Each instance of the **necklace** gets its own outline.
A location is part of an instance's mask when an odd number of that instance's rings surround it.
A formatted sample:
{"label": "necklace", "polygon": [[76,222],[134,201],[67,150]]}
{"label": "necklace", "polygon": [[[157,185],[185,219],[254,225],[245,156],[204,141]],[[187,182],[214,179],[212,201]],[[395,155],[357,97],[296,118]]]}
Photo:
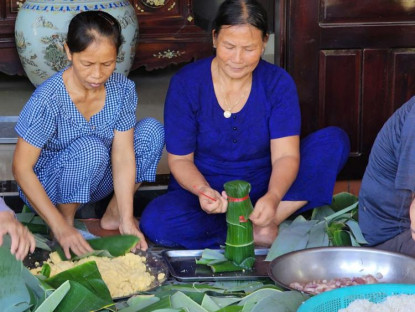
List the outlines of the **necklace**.
{"label": "necklace", "polygon": [[232,110],[239,105],[241,101],[245,96],[245,90],[242,94],[240,98],[236,101],[234,105],[229,106],[226,94],[223,89],[222,85],[220,84],[219,84],[221,91],[224,97],[225,106],[226,106],[223,114],[225,118],[230,118],[232,114]]}

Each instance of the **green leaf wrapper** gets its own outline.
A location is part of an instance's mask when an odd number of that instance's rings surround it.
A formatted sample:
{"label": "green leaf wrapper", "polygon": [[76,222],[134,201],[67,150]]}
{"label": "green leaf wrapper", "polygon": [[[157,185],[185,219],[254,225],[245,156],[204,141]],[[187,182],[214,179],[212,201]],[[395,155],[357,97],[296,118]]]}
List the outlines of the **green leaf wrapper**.
{"label": "green leaf wrapper", "polygon": [[251,186],[248,182],[240,180],[234,180],[223,184],[228,197],[228,207],[226,216],[227,228],[227,236],[225,248],[225,257],[239,266],[246,258],[255,258],[252,222],[248,219],[253,210],[253,206],[249,196]]}

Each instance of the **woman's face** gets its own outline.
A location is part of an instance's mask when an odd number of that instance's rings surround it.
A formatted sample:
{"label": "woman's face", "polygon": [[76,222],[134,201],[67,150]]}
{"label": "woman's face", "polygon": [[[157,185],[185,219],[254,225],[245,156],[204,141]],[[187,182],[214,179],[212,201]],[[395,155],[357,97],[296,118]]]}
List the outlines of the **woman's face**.
{"label": "woman's face", "polygon": [[229,77],[236,79],[241,78],[252,73],[259,62],[266,45],[267,40],[263,40],[262,31],[252,25],[244,24],[245,25],[223,26],[218,34],[213,33],[213,42],[216,47],[216,58],[220,69],[226,73]]}
{"label": "woman's face", "polygon": [[100,36],[96,36],[96,38],[83,52],[71,53],[66,45],[65,46],[68,59],[72,62],[72,67],[75,79],[86,89],[97,89],[103,86],[115,69],[117,56],[116,48],[112,40],[108,38]]}

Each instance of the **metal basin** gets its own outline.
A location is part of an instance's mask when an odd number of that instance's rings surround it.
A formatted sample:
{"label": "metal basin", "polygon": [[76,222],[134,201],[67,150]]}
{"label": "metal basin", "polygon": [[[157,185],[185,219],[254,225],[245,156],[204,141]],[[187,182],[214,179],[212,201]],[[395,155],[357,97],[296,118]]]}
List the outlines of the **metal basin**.
{"label": "metal basin", "polygon": [[370,274],[376,277],[379,273],[383,276],[378,282],[383,283],[415,284],[415,258],[397,253],[384,251],[365,247],[320,247],[296,251],[285,254],[271,261],[268,270],[268,275],[272,278],[274,282],[285,288],[290,289],[289,285],[293,282],[307,282],[315,280],[327,280],[346,277],[352,278],[359,277]]}

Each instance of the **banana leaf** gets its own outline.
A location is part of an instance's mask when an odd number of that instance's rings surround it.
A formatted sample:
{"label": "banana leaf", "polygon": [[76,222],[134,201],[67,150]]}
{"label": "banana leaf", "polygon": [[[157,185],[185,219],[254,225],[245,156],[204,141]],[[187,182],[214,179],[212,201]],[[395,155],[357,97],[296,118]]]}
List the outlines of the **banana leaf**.
{"label": "banana leaf", "polygon": [[277,293],[271,296],[267,296],[258,301],[256,305],[252,308],[251,312],[273,311],[296,312],[301,304],[307,299],[309,298],[308,296],[299,292],[293,291],[288,291],[281,293]]}
{"label": "banana leaf", "polygon": [[331,240],[333,246],[350,246],[352,245],[349,232],[344,230],[338,230],[333,232],[333,236]]}
{"label": "banana leaf", "polygon": [[235,306],[228,306],[221,309],[215,312],[236,312],[243,311],[243,308],[245,308],[241,306],[237,306],[233,305]]}
{"label": "banana leaf", "polygon": [[[59,306],[59,311],[87,311],[100,309],[106,306],[111,306],[113,303],[110,293],[98,270],[95,261],[90,261],[67,270],[44,280],[44,282],[52,287],[57,288],[62,285],[65,281],[69,280],[71,283],[71,290]],[[77,303],[76,308],[78,310],[70,310],[69,307],[75,303]]]}
{"label": "banana leaf", "polygon": [[309,235],[307,243],[306,248],[320,247],[321,246],[328,245],[329,241],[329,239],[328,235],[325,230],[326,226],[325,222],[324,221],[320,221],[312,226],[309,232]]}
{"label": "banana leaf", "polygon": [[36,311],[36,309],[42,305],[48,294],[52,293],[49,286],[46,288],[42,281],[38,280],[27,268],[10,253],[10,237],[6,234],[3,244],[0,248],[0,266],[2,269],[0,272],[0,301],[1,311],[9,312],[28,311],[29,306],[31,311]]}
{"label": "banana leaf", "polygon": [[346,192],[342,192],[333,196],[332,202],[330,206],[335,212],[339,211],[347,207],[349,207],[357,203],[359,198],[352,194]]}
{"label": "banana leaf", "polygon": [[173,308],[180,309],[185,309],[186,311],[193,312],[210,312],[201,306],[196,302],[182,292],[178,292],[171,296],[171,301]]}
{"label": "banana leaf", "polygon": [[43,263],[42,268],[40,273],[47,278],[50,277],[51,269],[50,265],[47,263]]}
{"label": "banana leaf", "polygon": [[220,309],[221,308],[209,295],[205,294],[204,296],[201,304],[202,308],[203,308],[209,312],[214,312]]}
{"label": "banana leaf", "polygon": [[325,218],[335,213],[335,211],[329,205],[326,205],[313,209],[312,214],[310,219],[313,220],[317,220],[321,221],[326,219]]}
{"label": "banana leaf", "polygon": [[241,298],[239,297],[218,297],[210,296],[211,300],[215,302],[220,308],[221,309],[228,307],[232,305],[235,306],[233,305],[241,300]]}
{"label": "banana leaf", "polygon": [[70,289],[70,282],[66,281],[48,297],[43,302],[35,311],[36,312],[49,312],[54,311],[63,299]]}
{"label": "banana leaf", "polygon": [[301,214],[288,226],[279,231],[279,233],[276,239],[273,243],[266,257],[265,261],[271,261],[275,258],[285,253],[306,248],[308,241],[308,234],[313,226],[319,221],[315,220],[307,221]]}
{"label": "banana leaf", "polygon": [[118,309],[123,311],[124,312],[134,312],[139,311],[151,305],[160,301],[160,298],[156,296],[152,295],[138,295],[136,296],[130,297],[127,301],[128,306],[122,309]]}
{"label": "banana leaf", "polygon": [[217,250],[214,250],[207,248],[202,251],[202,253],[201,258],[195,260],[197,264],[208,265],[211,263],[215,263],[224,262],[228,260],[223,253]]}
{"label": "banana leaf", "polygon": [[282,291],[274,289],[265,288],[261,288],[243,298],[242,299],[238,304],[239,305],[245,305],[246,303],[253,302],[257,303],[260,299],[265,298],[265,297],[274,295],[277,293],[281,293]]}
{"label": "banana leaf", "polygon": [[29,212],[16,213],[16,218],[29,229],[32,233],[41,234],[49,234],[50,232],[48,225],[46,224],[44,220],[33,212],[29,210]]}
{"label": "banana leaf", "polygon": [[44,250],[51,251],[50,244],[53,244],[44,236],[39,234],[33,233],[33,235],[35,239],[36,244],[36,248],[42,249]]}
{"label": "banana leaf", "polygon": [[239,280],[231,281],[217,281],[212,285],[219,289],[226,289],[225,294],[233,293],[242,292],[245,294],[243,295],[249,294],[261,288],[265,287],[269,287],[274,288],[276,287],[274,283],[270,284],[268,283],[272,282],[268,279],[257,279],[259,280],[251,281],[242,281],[244,280],[238,281]]}
{"label": "banana leaf", "polygon": [[368,244],[368,243],[362,234],[360,227],[357,221],[353,220],[350,220],[346,222],[347,227],[348,226],[352,233],[354,238],[358,244]]}
{"label": "banana leaf", "polygon": [[[138,243],[139,239],[137,236],[129,235],[113,235],[115,236],[110,236],[92,239],[87,241],[94,250],[99,252],[93,254],[100,256],[108,256],[108,254],[113,257],[117,257],[123,255],[129,251]],[[67,260],[65,255],[61,247],[57,245],[56,250],[62,260]],[[83,255],[82,257],[78,257],[71,252],[72,256],[71,260],[76,260],[83,257],[90,255]],[[103,253],[99,251],[109,251],[107,253]]]}
{"label": "banana leaf", "polygon": [[98,294],[93,292],[89,289],[83,285],[75,281],[69,280],[70,286],[70,290],[64,298],[57,307],[56,311],[63,312],[86,312],[99,310],[104,308],[114,306],[112,300],[105,300]]}
{"label": "banana leaf", "polygon": [[6,242],[8,235],[4,239],[3,245],[0,249],[1,268],[0,277],[0,305],[3,311],[17,312],[18,311],[24,311],[31,306],[31,297],[22,276],[22,272],[23,266],[21,262],[17,261],[13,255],[9,252],[10,243]]}
{"label": "banana leaf", "polygon": [[243,271],[244,269],[242,266],[234,264],[234,262],[230,261],[222,261],[219,263],[208,263],[208,265],[214,273],[230,272],[239,271]]}
{"label": "banana leaf", "polygon": [[[147,305],[143,306],[143,302],[132,300],[134,299],[128,300],[129,307],[124,308],[119,310],[119,312],[135,312],[139,311],[142,312],[146,312],[159,311],[169,309],[169,310],[173,309],[170,296],[165,296],[157,301]],[[181,311],[179,310],[174,310],[177,311]]]}

